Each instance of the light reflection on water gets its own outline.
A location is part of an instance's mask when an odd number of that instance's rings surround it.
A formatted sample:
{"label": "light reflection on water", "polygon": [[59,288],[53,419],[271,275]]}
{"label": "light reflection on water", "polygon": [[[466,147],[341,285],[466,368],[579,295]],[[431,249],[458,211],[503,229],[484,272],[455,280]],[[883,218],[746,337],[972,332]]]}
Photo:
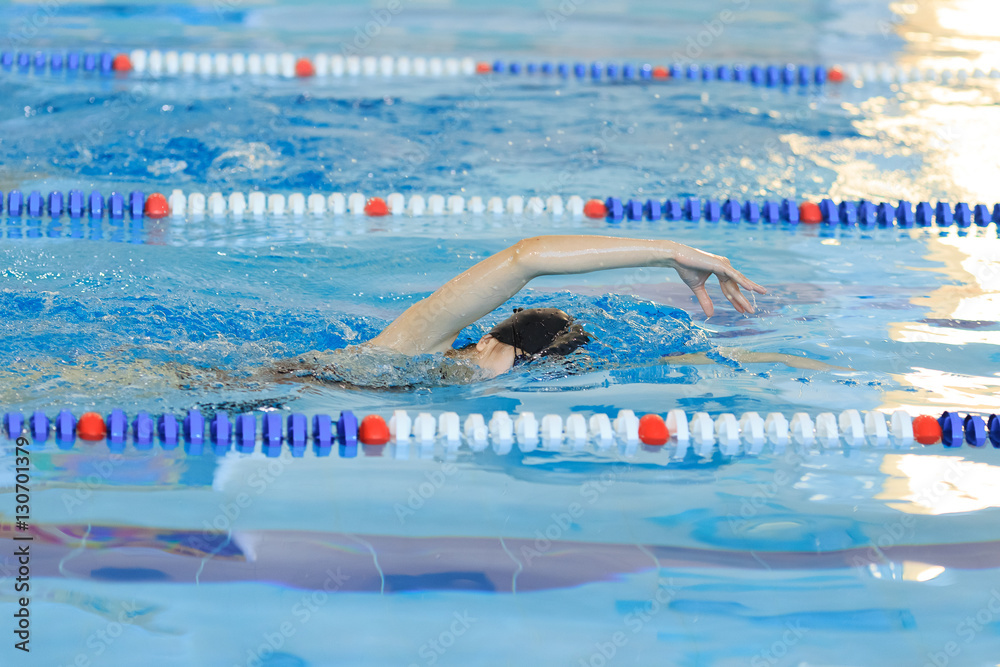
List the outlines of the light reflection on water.
{"label": "light reflection on water", "polygon": [[[886,200],[920,200],[993,204],[996,200],[996,183],[1000,181],[1000,162],[990,157],[1000,153],[1000,117],[994,112],[1000,96],[1000,80],[983,78],[979,84],[944,86],[929,81],[879,87],[873,95],[859,104],[844,102],[844,109],[854,117],[852,123],[859,135],[828,144],[803,135],[786,138],[802,155],[814,155],[816,162],[837,172],[830,190],[832,198],[854,198],[875,191]],[[903,387],[886,392],[881,409],[903,408],[917,414],[926,405],[995,412],[1000,406],[996,396],[1000,375],[1000,243],[995,234],[968,233],[952,228],[925,237],[926,256],[949,281],[928,293],[914,292],[910,302],[928,310],[923,321],[891,322],[888,327],[889,339],[901,343],[907,367],[895,364],[892,377]],[[1000,46],[995,39],[1000,10],[993,1],[957,0],[947,2],[893,3],[898,20],[884,28],[901,36],[908,44],[898,63],[939,70],[960,68],[1000,69]],[[963,362],[961,350],[969,345],[983,351],[990,362],[975,364]],[[885,168],[910,161],[919,155],[911,170]]]}
{"label": "light reflection on water", "polygon": [[939,515],[960,513],[1000,507],[1000,467],[982,462],[968,461],[960,458],[921,454],[903,454],[899,455],[886,455],[879,469],[890,476],[883,481],[882,491],[874,497],[886,501],[888,506],[907,513]]}

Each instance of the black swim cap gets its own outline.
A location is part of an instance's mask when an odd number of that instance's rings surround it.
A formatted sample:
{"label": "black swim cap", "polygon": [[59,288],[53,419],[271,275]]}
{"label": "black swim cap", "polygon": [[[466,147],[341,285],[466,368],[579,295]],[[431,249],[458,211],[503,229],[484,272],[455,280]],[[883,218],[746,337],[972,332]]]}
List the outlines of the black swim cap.
{"label": "black swim cap", "polygon": [[490,331],[490,335],[501,342],[513,346],[529,356],[566,355],[593,339],[579,324],[573,324],[573,318],[560,309],[550,308],[541,308],[531,309],[515,308],[513,315],[499,324]]}

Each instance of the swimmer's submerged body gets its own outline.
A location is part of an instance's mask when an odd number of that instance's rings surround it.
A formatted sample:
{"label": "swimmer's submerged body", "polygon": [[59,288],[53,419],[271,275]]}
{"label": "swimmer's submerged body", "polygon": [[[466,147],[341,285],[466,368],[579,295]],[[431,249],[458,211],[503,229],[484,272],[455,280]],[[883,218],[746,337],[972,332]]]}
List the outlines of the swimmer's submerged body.
{"label": "swimmer's submerged body", "polygon": [[[384,354],[394,356],[443,355],[450,363],[437,365],[443,382],[454,384],[491,378],[509,371],[518,362],[549,356],[565,356],[593,339],[571,316],[555,308],[519,310],[474,343],[460,348],[452,347],[460,332],[516,295],[531,279],[544,275],[587,273],[606,269],[661,267],[674,269],[694,294],[706,316],[714,315],[714,306],[705,285],[713,275],[717,278],[723,294],[739,313],[753,314],[755,310],[741,290],[764,295],[767,290],[738,272],[726,258],[671,241],[577,235],[555,235],[526,238],[474,265],[404,312],[371,341],[342,350],[312,353],[277,363],[257,375],[261,380],[338,381],[343,375],[339,366],[354,364],[356,359]],[[782,362],[799,368],[804,361],[819,369],[837,368],[816,361],[788,355],[752,353],[734,350],[738,361]],[[708,358],[695,355],[663,358],[666,363],[712,363]]]}

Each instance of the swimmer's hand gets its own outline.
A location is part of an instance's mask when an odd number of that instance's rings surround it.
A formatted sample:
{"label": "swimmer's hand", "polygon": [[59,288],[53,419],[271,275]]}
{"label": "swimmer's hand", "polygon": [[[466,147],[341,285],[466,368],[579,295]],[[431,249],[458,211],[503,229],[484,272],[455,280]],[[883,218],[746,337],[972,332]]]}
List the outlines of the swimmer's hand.
{"label": "swimmer's hand", "polygon": [[755,309],[741,291],[740,287],[762,295],[768,293],[764,287],[748,279],[739,271],[733,268],[728,258],[709,253],[681,244],[677,244],[673,254],[673,267],[683,281],[693,292],[706,316],[711,317],[714,313],[714,305],[706,290],[705,283],[712,274],[717,276],[723,293],[739,313],[754,313]]}

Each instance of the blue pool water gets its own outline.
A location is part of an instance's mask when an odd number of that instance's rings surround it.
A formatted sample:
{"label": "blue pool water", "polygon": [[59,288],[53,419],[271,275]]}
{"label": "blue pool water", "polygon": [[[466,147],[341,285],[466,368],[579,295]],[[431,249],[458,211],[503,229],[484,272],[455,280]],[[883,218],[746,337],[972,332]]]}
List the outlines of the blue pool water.
{"label": "blue pool water", "polygon": [[[14,650],[6,624],[2,665],[328,665],[1000,665],[1000,586],[997,530],[1000,476],[994,448],[769,447],[759,456],[672,457],[670,451],[543,447],[526,453],[368,446],[356,458],[171,451],[110,451],[102,441],[62,449],[52,442],[32,447],[32,656]],[[905,230],[693,222],[609,222],[545,216],[251,218],[71,221],[0,216],[0,304],[5,319],[0,365],[1,411],[185,412],[189,409],[317,414],[512,413],[722,412],[959,411],[986,415],[1000,411],[1000,246],[995,228]],[[996,201],[996,79],[785,91],[719,83],[600,84],[506,77],[312,80],[22,76],[0,73],[0,190],[329,193],[669,197]],[[403,8],[365,48],[369,54],[667,62],[728,9],[733,17],[696,59],[709,62],[889,62],[939,68],[999,66],[1000,47],[975,2],[926,2],[904,8],[876,2],[774,2],[692,7],[684,3],[402,3]],[[516,306],[564,307],[598,338],[566,364],[544,361],[473,385],[436,382],[419,365],[381,372],[355,368],[333,383],[262,383],[253,372],[279,360],[364,342],[416,301],[479,260],[533,234],[595,234],[670,239],[722,255],[769,291],[752,317],[739,316],[712,286],[717,314],[707,320],[674,273],[659,268],[544,277],[459,337],[474,341]],[[339,52],[371,18],[372,7],[330,3],[225,2],[135,5],[58,3],[51,13],[31,4],[0,3],[15,49],[78,48]],[[15,503],[13,444],[5,439],[0,479],[4,624],[18,606],[11,581]],[[662,363],[662,356],[731,348],[806,357],[845,369],[806,370],[769,363],[695,365]]]}

